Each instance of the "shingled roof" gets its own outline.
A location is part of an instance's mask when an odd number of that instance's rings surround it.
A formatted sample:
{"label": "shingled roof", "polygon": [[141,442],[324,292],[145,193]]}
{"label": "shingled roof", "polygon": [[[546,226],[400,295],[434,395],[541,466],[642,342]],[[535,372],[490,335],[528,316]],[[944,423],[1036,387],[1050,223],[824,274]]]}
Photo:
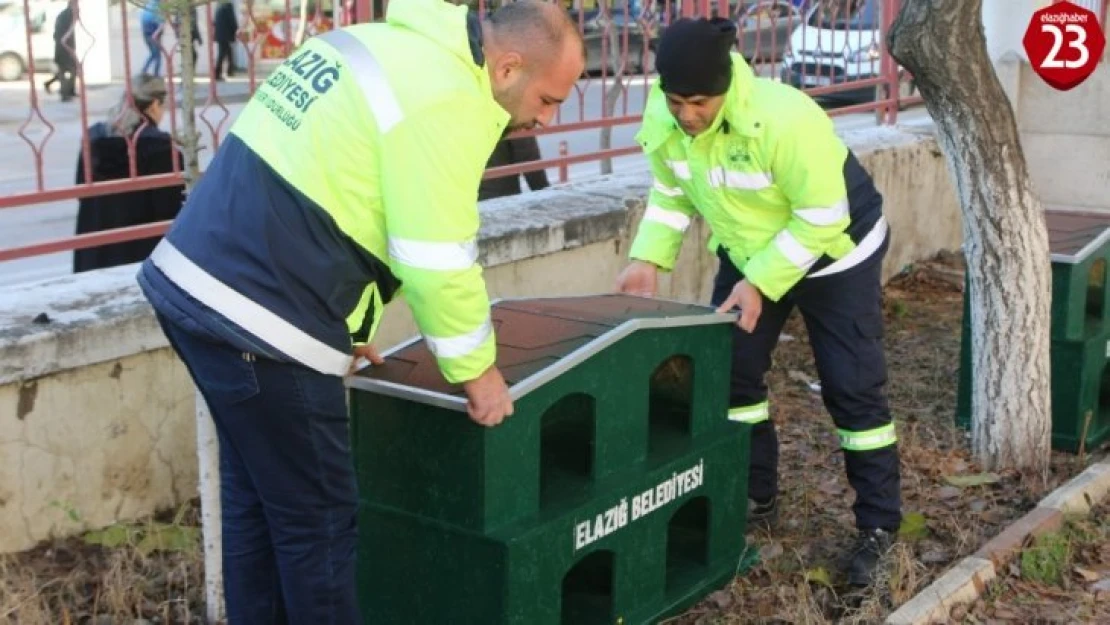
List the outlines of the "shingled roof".
{"label": "shingled roof", "polygon": [[[512,397],[516,399],[585,360],[620,339],[640,329],[699,325],[734,322],[736,314],[717,314],[712,308],[665,300],[615,294],[588,296],[497,300],[492,306],[492,318],[497,340],[497,365],[509,384]],[[440,374],[433,357],[422,338],[417,337],[384,354],[385,364],[363,369],[347,380],[350,387],[465,411],[465,396],[461,386],[448,383]]]}
{"label": "shingled roof", "polygon": [[1082,262],[1104,244],[1110,236],[1110,215],[1103,213],[1057,210],[1045,210],[1046,225],[1048,230],[1051,258],[1053,262],[1074,264]]}

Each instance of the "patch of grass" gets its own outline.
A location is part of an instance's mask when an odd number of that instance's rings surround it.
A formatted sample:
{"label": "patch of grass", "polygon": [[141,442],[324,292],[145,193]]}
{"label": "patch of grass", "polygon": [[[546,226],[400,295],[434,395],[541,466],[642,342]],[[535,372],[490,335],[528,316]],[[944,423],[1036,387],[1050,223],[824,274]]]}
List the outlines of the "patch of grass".
{"label": "patch of grass", "polygon": [[24,553],[0,556],[0,625],[99,625],[107,623],[132,625],[138,618],[169,625],[200,625],[203,621],[203,560],[195,505],[187,504],[170,516],[162,514],[135,524],[118,525],[67,540],[59,540]]}
{"label": "patch of grass", "polygon": [[891,311],[894,316],[898,318],[902,318],[906,316],[909,311],[908,307],[904,301],[899,299],[895,299],[890,302]]}
{"label": "patch of grass", "polygon": [[953,614],[953,623],[979,623],[1005,620],[1016,622],[1110,623],[1110,503],[1104,502],[1094,508],[1088,516],[1069,519],[1059,531],[1041,536],[1023,549],[1020,555],[1008,566],[999,571],[999,576],[973,605],[959,607]]}
{"label": "patch of grass", "polygon": [[1065,532],[1054,532],[1037,537],[1032,545],[1023,551],[1020,559],[1021,575],[1026,580],[1059,587],[1072,559],[1072,550],[1071,537]]}

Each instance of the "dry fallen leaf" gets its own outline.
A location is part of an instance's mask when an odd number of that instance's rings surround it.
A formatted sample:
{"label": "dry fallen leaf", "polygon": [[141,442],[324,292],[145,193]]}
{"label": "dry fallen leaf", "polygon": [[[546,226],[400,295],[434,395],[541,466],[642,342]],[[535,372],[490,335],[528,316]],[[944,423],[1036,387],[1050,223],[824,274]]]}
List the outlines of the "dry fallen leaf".
{"label": "dry fallen leaf", "polygon": [[806,582],[819,584],[827,587],[832,588],[831,576],[825,568],[821,567],[817,567],[806,571],[805,576]]}
{"label": "dry fallen leaf", "polygon": [[995,525],[1001,525],[1006,523],[1010,520],[1010,516],[1006,512],[997,510],[985,510],[980,516],[982,521]]}
{"label": "dry fallen leaf", "polygon": [[952,557],[945,550],[935,549],[924,552],[920,557],[920,559],[923,563],[930,564],[936,564],[949,561]]}
{"label": "dry fallen leaf", "polygon": [[729,590],[720,590],[710,594],[708,598],[719,610],[724,610],[730,607],[734,602],[734,598]]}
{"label": "dry fallen leaf", "polygon": [[967,475],[947,475],[943,477],[949,484],[959,487],[967,487],[978,486],[996,483],[1001,480],[1001,476],[992,472]]}
{"label": "dry fallen leaf", "polygon": [[768,562],[783,554],[784,550],[780,542],[772,542],[760,548],[759,555],[762,562]]}
{"label": "dry fallen leaf", "polygon": [[955,474],[960,474],[965,472],[969,468],[968,464],[965,460],[961,459],[957,459],[950,462],[948,467],[950,473]]}
{"label": "dry fallen leaf", "polygon": [[1080,575],[1086,582],[1093,582],[1098,581],[1102,577],[1099,573],[1080,567],[1076,566],[1074,569],[1076,573]]}
{"label": "dry fallen leaf", "polygon": [[799,382],[808,386],[814,381],[803,372],[795,370],[790,370],[788,373],[788,377],[793,381]]}
{"label": "dry fallen leaf", "polygon": [[949,500],[958,498],[964,493],[960,488],[953,486],[946,486],[941,488],[937,492],[937,496],[942,499]]}

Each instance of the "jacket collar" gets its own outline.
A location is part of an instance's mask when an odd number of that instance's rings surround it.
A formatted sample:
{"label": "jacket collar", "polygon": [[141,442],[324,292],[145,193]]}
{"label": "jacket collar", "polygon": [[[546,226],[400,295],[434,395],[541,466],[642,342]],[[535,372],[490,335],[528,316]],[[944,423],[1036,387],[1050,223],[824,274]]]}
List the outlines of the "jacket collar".
{"label": "jacket collar", "polygon": [[[707,129],[706,133],[724,132],[729,133],[735,132],[742,136],[755,138],[760,135],[764,126],[763,113],[752,106],[751,94],[756,85],[756,79],[750,67],[740,54],[735,53],[731,54],[733,62],[733,77],[722,108],[713,124]],[[645,152],[650,154],[676,135],[686,137],[668,109],[665,96],[657,83],[653,88],[644,114],[642,128],[636,138]]]}
{"label": "jacket collar", "polygon": [[493,98],[489,74],[483,49],[483,35],[481,22],[477,13],[469,10],[465,4],[456,5],[444,0],[391,0],[388,5],[386,20],[391,25],[417,33],[429,39],[431,43],[442,47],[465,63],[472,72],[483,93],[489,94],[488,104],[497,118],[498,132],[502,131],[510,121],[510,116]]}
{"label": "jacket collar", "polygon": [[419,33],[438,45],[448,50],[472,66],[475,71],[483,70],[484,56],[481,51],[481,27],[476,15],[472,14],[465,4],[456,5],[442,0],[392,0],[388,6],[386,20],[389,24]]}

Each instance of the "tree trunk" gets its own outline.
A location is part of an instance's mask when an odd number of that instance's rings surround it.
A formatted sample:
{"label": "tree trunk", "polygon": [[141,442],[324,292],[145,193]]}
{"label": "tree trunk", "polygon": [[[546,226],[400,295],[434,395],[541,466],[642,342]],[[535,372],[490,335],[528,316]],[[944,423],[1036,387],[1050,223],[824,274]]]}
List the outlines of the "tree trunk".
{"label": "tree trunk", "polygon": [[303,43],[306,30],[308,0],[300,0],[299,13],[299,21],[297,33],[294,42],[294,48],[299,48]]}
{"label": "tree trunk", "polygon": [[[225,605],[223,593],[221,513],[219,483],[220,479],[218,442],[214,423],[201,394],[196,391],[197,449],[200,499],[205,560],[206,608],[207,622],[211,624],[223,622],[225,617]],[[196,128],[196,60],[193,55],[192,29],[194,2],[190,0],[164,0],[161,5],[163,19],[179,18],[176,38],[182,58],[181,101],[184,132],[177,136],[185,159],[183,175],[187,195],[191,192],[200,178],[199,161],[200,138]],[[141,9],[146,7],[145,0],[130,0],[132,5]]]}
{"label": "tree trunk", "polygon": [[[613,27],[612,13],[614,9],[611,2],[605,1],[602,5],[602,14],[598,20],[603,20],[602,27],[606,29],[609,42],[609,57],[612,74],[613,84],[608,86],[604,102],[603,117],[612,119],[615,115],[615,109],[624,88],[624,78],[627,68],[627,63],[621,52],[621,30]],[[606,150],[611,148],[612,126],[605,126],[600,129],[599,138],[599,150]],[[605,158],[600,161],[600,174],[605,175],[612,173],[612,158]],[[603,76],[603,86],[605,77]]]}
{"label": "tree trunk", "polygon": [[[219,449],[214,422],[199,389],[196,393],[197,457],[205,569],[206,603],[206,620],[211,625],[225,621],[225,614],[222,569],[222,512],[220,501]],[[184,176],[187,196],[199,181],[199,152],[200,138],[196,128],[196,89],[195,85],[196,67],[191,38],[193,4],[187,0],[180,3],[182,13],[181,30],[185,35],[179,41],[182,57],[182,109],[184,125],[182,148],[185,159]]]}
{"label": "tree trunk", "polygon": [[1051,426],[1049,337],[1051,286],[1049,245],[1042,207],[1031,186],[1013,111],[987,53],[981,15],[982,0],[905,0],[891,28],[888,45],[891,55],[915,76],[916,84],[937,127],[939,141],[956,185],[963,216],[964,246],[970,289],[972,368],[972,446],[976,457],[987,469],[1016,468],[1048,471]]}
{"label": "tree trunk", "polygon": [[196,105],[196,91],[195,87],[196,67],[191,36],[193,17],[193,4],[185,0],[176,5],[176,10],[180,11],[180,30],[178,41],[182,58],[182,111],[184,130],[181,141],[185,159],[184,176],[187,195],[199,179],[199,136],[197,132],[195,115]]}
{"label": "tree trunk", "polygon": [[[220,504],[219,450],[214,422],[198,389],[196,396],[197,455],[203,543],[204,550],[207,622],[213,625],[224,621],[225,615],[222,569],[222,510]],[[194,4],[188,0],[179,0],[175,5],[181,16],[178,43],[182,57],[182,114],[184,126],[181,142],[185,160],[184,173],[186,195],[190,194],[200,178],[199,161],[200,136],[196,128],[196,62],[191,38]]]}

